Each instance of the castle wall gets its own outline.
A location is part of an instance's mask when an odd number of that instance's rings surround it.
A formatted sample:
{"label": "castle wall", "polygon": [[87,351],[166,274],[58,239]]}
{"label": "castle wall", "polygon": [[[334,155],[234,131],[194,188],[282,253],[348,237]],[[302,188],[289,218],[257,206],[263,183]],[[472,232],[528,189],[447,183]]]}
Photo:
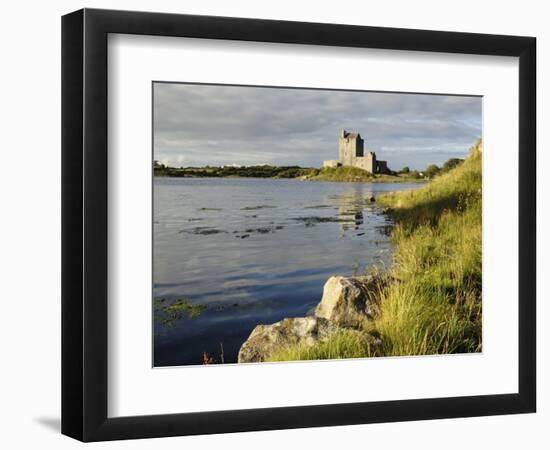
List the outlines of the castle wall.
{"label": "castle wall", "polygon": [[371,173],[376,173],[376,162],[375,155],[369,152],[366,156],[355,158],[352,165],[359,168],[367,171]]}
{"label": "castle wall", "polygon": [[386,161],[379,161],[381,160],[377,161],[377,165],[376,168],[378,173],[385,173],[389,172]]}
{"label": "castle wall", "polygon": [[341,165],[339,160],[327,160],[323,161],[323,167],[327,167],[332,168],[337,167]]}
{"label": "castle wall", "polygon": [[360,137],[358,138],[344,137],[342,134],[339,139],[339,160],[343,166],[350,166],[354,165],[354,159],[357,157],[362,157],[364,149],[364,141]]}
{"label": "castle wall", "polygon": [[356,149],[356,145],[355,141],[348,138],[340,138],[339,143],[339,160],[344,166],[348,166],[353,164],[353,158],[355,157]]}

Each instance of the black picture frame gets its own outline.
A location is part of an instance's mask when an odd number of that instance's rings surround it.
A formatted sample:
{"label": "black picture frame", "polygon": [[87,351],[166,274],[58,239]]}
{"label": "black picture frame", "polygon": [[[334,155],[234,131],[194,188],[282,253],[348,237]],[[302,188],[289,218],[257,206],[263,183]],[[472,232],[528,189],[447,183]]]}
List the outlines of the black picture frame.
{"label": "black picture frame", "polygon": [[[308,427],[464,417],[536,412],[536,94],[536,38],[526,37],[265,20],[88,9],[83,9],[64,16],[62,20],[62,433],[83,441],[93,441]],[[108,387],[107,366],[107,193],[107,37],[109,33],[248,41],[489,55],[515,56],[519,58],[519,289],[517,293],[519,312],[519,380],[518,393],[461,397],[303,406],[109,418],[107,414]]]}

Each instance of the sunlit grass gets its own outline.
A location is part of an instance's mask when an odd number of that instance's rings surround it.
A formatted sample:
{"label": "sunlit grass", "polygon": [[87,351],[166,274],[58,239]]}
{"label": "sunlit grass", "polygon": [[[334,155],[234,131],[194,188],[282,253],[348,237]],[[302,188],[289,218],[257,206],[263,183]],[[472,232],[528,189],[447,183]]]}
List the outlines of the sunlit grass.
{"label": "sunlit grass", "polygon": [[303,175],[306,179],[316,181],[352,182],[421,182],[422,180],[403,174],[399,175],[377,174],[372,174],[369,172],[360,168],[351,166],[340,166],[338,167],[324,167],[320,169],[313,169]]}
{"label": "sunlit grass", "polygon": [[395,279],[381,295],[381,312],[373,324],[382,337],[384,355],[411,355],[481,351],[481,232],[482,204],[481,181],[481,142],[477,142],[465,162],[420,189],[386,195],[378,200],[393,208],[392,214],[397,222],[392,236],[396,247],[392,272]]}
{"label": "sunlit grass", "polygon": [[329,338],[313,346],[308,346],[304,344],[293,345],[282,349],[268,358],[267,361],[286,361],[309,360],[338,359],[341,358],[360,358],[368,356],[374,356],[376,351],[373,344],[374,338],[370,335],[353,330],[343,330]]}

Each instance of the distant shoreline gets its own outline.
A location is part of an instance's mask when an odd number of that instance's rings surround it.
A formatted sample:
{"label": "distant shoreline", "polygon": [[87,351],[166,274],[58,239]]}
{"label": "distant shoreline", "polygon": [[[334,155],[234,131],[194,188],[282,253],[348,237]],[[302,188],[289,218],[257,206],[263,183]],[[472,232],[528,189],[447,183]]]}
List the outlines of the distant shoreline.
{"label": "distant shoreline", "polygon": [[298,166],[275,166],[264,165],[260,166],[251,166],[235,167],[231,166],[219,167],[199,167],[175,168],[164,166],[154,166],[154,177],[183,178],[224,178],[235,179],[240,178],[269,179],[292,179],[300,181],[354,182],[389,183],[405,183],[426,182],[424,178],[409,176],[402,174],[372,174],[364,170],[355,167],[315,168],[306,168]]}

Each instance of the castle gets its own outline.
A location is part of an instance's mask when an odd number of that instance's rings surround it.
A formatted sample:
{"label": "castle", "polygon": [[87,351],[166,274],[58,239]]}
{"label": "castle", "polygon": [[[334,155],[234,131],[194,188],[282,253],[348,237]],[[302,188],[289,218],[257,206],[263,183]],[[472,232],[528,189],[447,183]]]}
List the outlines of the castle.
{"label": "castle", "polygon": [[322,167],[354,166],[372,173],[388,173],[389,171],[386,161],[377,160],[375,153],[370,151],[364,156],[364,142],[359,133],[353,133],[342,130],[339,137],[339,160],[325,160]]}

